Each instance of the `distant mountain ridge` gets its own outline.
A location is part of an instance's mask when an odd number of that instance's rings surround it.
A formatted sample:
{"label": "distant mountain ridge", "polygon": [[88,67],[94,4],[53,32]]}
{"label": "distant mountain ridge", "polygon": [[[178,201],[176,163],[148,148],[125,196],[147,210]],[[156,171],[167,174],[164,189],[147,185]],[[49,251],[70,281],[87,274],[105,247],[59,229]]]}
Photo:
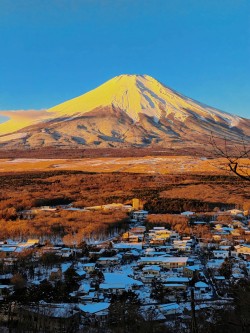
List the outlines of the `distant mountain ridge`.
{"label": "distant mountain ridge", "polygon": [[108,81],[90,92],[62,103],[50,109],[37,112],[18,113],[5,112],[1,114],[9,116],[10,120],[0,125],[0,147],[9,149],[24,148],[53,147],[63,148],[72,147],[106,147],[151,147],[157,145],[164,147],[172,146],[199,145],[204,144],[213,133],[216,137],[225,138],[233,142],[241,141],[242,137],[250,141],[250,120],[215,109],[186,97],[167,87],[155,79],[147,75],[120,75]]}

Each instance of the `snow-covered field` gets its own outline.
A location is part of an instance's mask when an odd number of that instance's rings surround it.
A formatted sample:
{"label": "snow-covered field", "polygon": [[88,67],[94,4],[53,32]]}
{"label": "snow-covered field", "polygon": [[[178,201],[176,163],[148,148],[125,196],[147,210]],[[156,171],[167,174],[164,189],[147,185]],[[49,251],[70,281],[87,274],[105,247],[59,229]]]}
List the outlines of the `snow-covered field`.
{"label": "snow-covered field", "polygon": [[103,158],[67,159],[41,159],[23,158],[1,160],[0,168],[0,172],[10,171],[14,172],[44,170],[75,170],[92,172],[112,172],[151,173],[166,174],[170,173],[174,174],[179,173],[201,173],[224,173],[219,167],[223,162],[223,159],[218,159],[210,160],[202,157],[182,156],[163,156],[159,157],[155,156],[150,156],[146,157],[140,157],[134,158],[132,157],[116,158],[107,157]]}

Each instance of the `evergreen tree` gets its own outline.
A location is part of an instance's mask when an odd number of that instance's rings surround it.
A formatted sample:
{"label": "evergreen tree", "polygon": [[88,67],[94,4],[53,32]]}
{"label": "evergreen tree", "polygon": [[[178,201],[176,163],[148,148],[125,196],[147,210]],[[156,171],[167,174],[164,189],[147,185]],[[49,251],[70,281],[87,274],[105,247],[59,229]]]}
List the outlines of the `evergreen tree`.
{"label": "evergreen tree", "polygon": [[140,301],[137,294],[132,291],[125,291],[120,295],[114,295],[111,300],[111,303],[109,311],[109,325],[113,332],[120,333],[126,333],[135,332],[139,331],[140,324],[142,321],[142,317],[140,313]]}
{"label": "evergreen tree", "polygon": [[163,303],[166,295],[166,291],[162,282],[159,281],[155,278],[154,278],[151,285],[151,297],[156,300],[162,303]]}

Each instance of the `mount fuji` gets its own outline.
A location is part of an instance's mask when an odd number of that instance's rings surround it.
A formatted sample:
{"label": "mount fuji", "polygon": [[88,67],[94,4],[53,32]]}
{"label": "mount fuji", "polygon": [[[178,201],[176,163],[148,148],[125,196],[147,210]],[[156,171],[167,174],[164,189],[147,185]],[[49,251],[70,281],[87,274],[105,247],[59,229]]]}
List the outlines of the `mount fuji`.
{"label": "mount fuji", "polygon": [[250,120],[215,109],[185,96],[169,88],[155,79],[147,75],[120,75],[110,80],[93,90],[89,92],[48,109],[40,111],[1,111],[0,115],[8,116],[8,120],[0,125],[0,147],[6,149],[12,149],[50,147],[66,148],[73,147],[79,148],[96,147],[102,148],[115,147],[149,147],[156,146],[167,147],[204,145],[209,139],[212,133],[216,137],[228,140],[233,143],[241,142],[243,136],[246,141],[250,140]]}

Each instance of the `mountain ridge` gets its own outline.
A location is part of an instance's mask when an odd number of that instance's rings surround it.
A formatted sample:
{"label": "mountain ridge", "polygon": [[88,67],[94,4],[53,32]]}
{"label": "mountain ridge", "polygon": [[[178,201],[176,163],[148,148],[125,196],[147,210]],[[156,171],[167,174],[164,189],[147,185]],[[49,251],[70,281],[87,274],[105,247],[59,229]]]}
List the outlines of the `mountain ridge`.
{"label": "mountain ridge", "polygon": [[[22,113],[19,118],[25,117],[24,126],[20,123],[20,128],[16,127],[11,133],[12,120],[0,125],[0,147],[7,148],[14,148],[18,147],[31,148],[48,146],[67,147],[127,147],[132,146],[143,147],[155,145],[167,146],[172,145],[203,144],[212,132],[217,136],[235,142],[240,141],[244,136],[248,141],[250,137],[250,120],[218,110],[183,95],[166,86],[150,76],[144,75],[125,74],[114,77],[96,88],[84,94],[57,105],[47,110],[40,111],[37,115],[33,112],[30,118]],[[10,129],[8,133],[8,124]]]}

